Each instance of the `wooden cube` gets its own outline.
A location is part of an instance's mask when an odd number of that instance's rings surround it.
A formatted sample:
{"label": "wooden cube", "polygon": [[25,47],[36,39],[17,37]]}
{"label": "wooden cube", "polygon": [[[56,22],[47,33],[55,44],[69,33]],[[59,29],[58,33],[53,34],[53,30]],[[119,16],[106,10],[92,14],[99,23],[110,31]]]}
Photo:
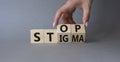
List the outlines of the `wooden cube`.
{"label": "wooden cube", "polygon": [[61,24],[57,25],[57,33],[71,33],[71,27],[70,26],[72,25],[68,24]]}
{"label": "wooden cube", "polygon": [[67,43],[71,42],[70,36],[72,35],[69,33],[58,33],[58,42],[61,43]]}
{"label": "wooden cube", "polygon": [[57,30],[55,29],[48,29],[44,30],[45,43],[57,43]]}
{"label": "wooden cube", "polygon": [[32,29],[31,32],[31,43],[44,43],[44,31],[41,29]]}
{"label": "wooden cube", "polygon": [[70,24],[60,24],[58,25],[57,26],[58,39],[58,42],[63,43],[67,43],[71,42],[70,38],[71,34],[71,29]]}
{"label": "wooden cube", "polygon": [[85,42],[85,26],[82,24],[71,24],[72,32],[71,38],[71,42]]}
{"label": "wooden cube", "polygon": [[74,33],[85,33],[85,26],[82,24],[71,24],[71,30],[72,28],[71,32]]}

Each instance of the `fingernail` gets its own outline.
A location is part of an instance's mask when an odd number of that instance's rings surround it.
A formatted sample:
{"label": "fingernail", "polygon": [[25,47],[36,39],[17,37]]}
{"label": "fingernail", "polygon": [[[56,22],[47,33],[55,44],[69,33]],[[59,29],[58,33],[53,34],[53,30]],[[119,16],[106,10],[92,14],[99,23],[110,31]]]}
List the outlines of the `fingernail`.
{"label": "fingernail", "polygon": [[53,27],[55,27],[55,23],[53,23]]}
{"label": "fingernail", "polygon": [[88,22],[86,22],[85,24],[86,28],[88,26]]}

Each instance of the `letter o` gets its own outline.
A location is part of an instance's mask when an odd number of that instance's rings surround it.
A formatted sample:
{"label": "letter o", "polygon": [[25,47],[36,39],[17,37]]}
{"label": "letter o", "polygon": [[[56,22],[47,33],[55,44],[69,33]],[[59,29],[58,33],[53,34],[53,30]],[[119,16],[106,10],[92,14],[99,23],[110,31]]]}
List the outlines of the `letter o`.
{"label": "letter o", "polygon": [[[66,32],[68,29],[67,25],[61,25],[60,29],[62,32]],[[64,26],[65,29],[63,29]]]}

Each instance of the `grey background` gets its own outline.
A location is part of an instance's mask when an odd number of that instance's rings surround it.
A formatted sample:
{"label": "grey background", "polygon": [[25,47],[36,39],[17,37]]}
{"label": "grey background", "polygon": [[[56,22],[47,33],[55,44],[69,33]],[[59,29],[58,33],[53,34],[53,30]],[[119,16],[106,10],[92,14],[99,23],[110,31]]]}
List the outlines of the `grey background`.
{"label": "grey background", "polygon": [[[30,44],[30,30],[33,29],[53,29],[52,24],[56,10],[67,1],[65,0],[0,0],[0,62],[120,62],[120,16],[120,7],[119,0],[94,0],[91,12],[91,16],[89,24],[89,26],[87,29],[87,43],[83,44],[46,44],[34,45]],[[82,23],[82,11],[79,11],[77,8],[77,10],[74,14],[74,19],[75,19],[77,23]]]}

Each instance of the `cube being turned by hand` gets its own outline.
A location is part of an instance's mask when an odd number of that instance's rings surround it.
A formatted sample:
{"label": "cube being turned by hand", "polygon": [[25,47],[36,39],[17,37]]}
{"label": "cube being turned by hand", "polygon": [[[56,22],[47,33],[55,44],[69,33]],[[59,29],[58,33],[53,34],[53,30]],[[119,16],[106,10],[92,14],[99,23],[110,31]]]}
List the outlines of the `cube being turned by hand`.
{"label": "cube being turned by hand", "polygon": [[85,42],[85,26],[82,24],[71,24],[71,34],[72,32],[71,38],[71,42],[82,42],[80,43]]}

